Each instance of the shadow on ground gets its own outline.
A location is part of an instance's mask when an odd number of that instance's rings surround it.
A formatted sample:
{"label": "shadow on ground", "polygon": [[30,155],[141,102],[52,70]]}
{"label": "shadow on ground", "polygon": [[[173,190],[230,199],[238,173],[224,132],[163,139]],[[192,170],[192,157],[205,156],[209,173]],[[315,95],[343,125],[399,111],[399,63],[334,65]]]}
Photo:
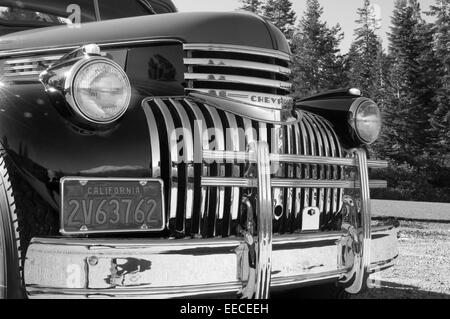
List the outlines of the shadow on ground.
{"label": "shadow on ground", "polygon": [[450,299],[450,294],[426,291],[418,287],[390,282],[382,281],[380,287],[371,289],[365,293],[352,297],[352,299]]}

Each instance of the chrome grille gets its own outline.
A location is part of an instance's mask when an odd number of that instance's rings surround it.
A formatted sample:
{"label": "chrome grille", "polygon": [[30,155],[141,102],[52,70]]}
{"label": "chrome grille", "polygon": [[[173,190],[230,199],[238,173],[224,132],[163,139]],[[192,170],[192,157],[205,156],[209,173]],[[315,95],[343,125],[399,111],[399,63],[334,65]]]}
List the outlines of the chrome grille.
{"label": "chrome grille", "polygon": [[40,74],[44,70],[51,64],[59,60],[63,56],[59,55],[50,55],[48,56],[42,56],[30,58],[22,58],[6,60],[3,68],[4,72],[4,76],[8,77],[23,76],[35,76]]}
{"label": "chrome grille", "polygon": [[184,44],[185,55],[184,62],[186,69],[185,78],[188,84],[187,91],[195,91],[229,98],[242,100],[263,106],[273,107],[274,101],[281,105],[286,100],[282,98],[289,94],[292,86],[290,79],[290,55],[279,51],[240,46],[209,44]]}
{"label": "chrome grille", "polygon": [[[248,151],[252,141],[260,140],[267,141],[273,154],[280,154],[279,169],[274,175],[273,183],[274,215],[274,233],[285,234],[302,230],[302,212],[305,207],[319,207],[321,212],[321,227],[326,226],[330,217],[340,212],[343,198],[343,188],[353,185],[344,179],[343,165],[313,164],[295,164],[284,157],[302,155],[311,157],[332,158],[339,160],[346,160],[337,137],[330,125],[325,119],[306,111],[300,123],[293,125],[275,125],[257,122],[229,113],[217,109],[189,98],[154,98],[143,102],[151,137],[151,165],[153,178],[163,178],[165,185],[166,202],[168,214],[168,227],[173,237],[180,238],[187,236],[198,237],[209,237],[237,235],[237,226],[242,218],[240,209],[243,195],[254,191],[254,185],[247,178],[251,177],[251,160],[240,161],[235,158],[227,160],[227,152],[236,153]],[[191,134],[183,134],[182,138],[173,133],[178,128],[186,130]],[[220,157],[223,161],[210,161],[210,156],[222,152]],[[207,136],[202,139],[202,132],[207,132]],[[304,182],[304,186],[298,187],[299,182]]]}

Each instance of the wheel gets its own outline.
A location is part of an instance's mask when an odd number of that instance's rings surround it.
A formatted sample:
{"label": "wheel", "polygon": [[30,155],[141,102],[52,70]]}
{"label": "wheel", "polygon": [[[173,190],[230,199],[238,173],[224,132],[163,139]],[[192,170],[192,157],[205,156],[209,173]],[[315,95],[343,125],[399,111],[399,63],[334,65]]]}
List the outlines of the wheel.
{"label": "wheel", "polygon": [[27,248],[32,237],[57,234],[58,225],[56,212],[36,193],[22,177],[17,169],[14,165],[4,149],[0,148],[0,299],[18,299],[26,297],[24,286],[23,271],[23,267]]}

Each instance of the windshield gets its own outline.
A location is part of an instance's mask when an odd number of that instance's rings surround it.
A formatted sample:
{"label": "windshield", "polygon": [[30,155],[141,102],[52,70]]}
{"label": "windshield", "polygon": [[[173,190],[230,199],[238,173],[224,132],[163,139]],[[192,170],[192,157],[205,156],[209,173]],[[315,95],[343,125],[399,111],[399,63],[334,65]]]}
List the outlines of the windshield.
{"label": "windshield", "polygon": [[16,25],[41,25],[45,26],[48,25],[71,24],[71,20],[64,17],[61,17],[47,13],[40,12],[38,11],[12,7],[0,6],[0,21],[5,24]]}

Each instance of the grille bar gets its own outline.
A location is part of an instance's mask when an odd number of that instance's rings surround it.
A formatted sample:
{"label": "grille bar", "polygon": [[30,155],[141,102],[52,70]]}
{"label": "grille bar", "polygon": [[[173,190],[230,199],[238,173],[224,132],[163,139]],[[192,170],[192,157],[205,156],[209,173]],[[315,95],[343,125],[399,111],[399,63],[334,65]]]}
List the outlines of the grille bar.
{"label": "grille bar", "polygon": [[[241,150],[241,146],[246,142],[241,143],[240,139],[238,122],[236,116],[230,113],[226,113],[226,117],[230,129],[229,134],[226,138],[231,141],[231,147],[233,151],[245,151]],[[228,231],[227,235],[231,234],[230,233],[230,229],[235,226],[233,222],[237,220],[239,215],[241,192],[240,188],[234,187],[231,191],[231,195],[230,212],[227,216],[228,216],[227,222],[228,226]],[[234,162],[231,166],[231,176],[237,178],[241,177],[241,166]]]}
{"label": "grille bar", "polygon": [[187,132],[182,134],[183,138],[180,142],[179,136],[176,136],[179,145],[183,150],[183,157],[182,162],[186,163],[183,168],[185,170],[183,183],[185,183],[186,187],[184,196],[185,198],[184,212],[185,230],[186,233],[190,233],[193,212],[194,194],[194,168],[193,164],[194,158],[193,151],[194,153],[194,144],[192,132],[191,123],[184,107],[176,100],[170,99],[171,104],[179,116],[183,130],[187,130]]}
{"label": "grille bar", "polygon": [[[205,106],[205,111],[207,111],[211,117],[213,122],[213,126],[209,129],[212,129],[216,144],[216,148],[219,150],[225,150],[225,143],[224,128],[220,117],[217,110],[206,105]],[[217,204],[215,208],[215,212],[214,217],[215,220],[214,225],[214,231],[212,235],[215,236],[220,233],[220,229],[222,228],[222,222],[224,217],[225,203],[225,187],[219,185],[217,192]],[[217,176],[225,176],[225,164],[218,164],[218,168]]]}
{"label": "grille bar", "polygon": [[[209,208],[209,202],[210,190],[209,188],[201,187],[201,182],[196,179],[195,196],[196,194],[194,202],[196,205],[194,208],[194,212],[199,212],[193,216],[193,226],[192,230],[193,234],[200,235],[205,234],[204,229],[205,229],[204,225],[207,225],[207,220]],[[184,100],[187,106],[186,110],[190,111],[193,116],[197,120],[194,124],[195,129],[194,138],[201,142],[197,144],[200,149],[196,149],[193,156],[200,156],[195,162],[201,164],[201,155],[202,151],[209,150],[209,136],[203,136],[203,132],[207,131],[206,122],[202,112],[197,104],[192,102],[189,100]],[[196,164],[196,175],[201,174],[201,176],[210,176],[210,169],[208,165]],[[200,198],[197,198],[198,194],[202,194]]]}
{"label": "grille bar", "polygon": [[234,60],[228,59],[202,58],[184,58],[184,64],[190,66],[199,66],[222,67],[226,67],[256,70],[278,73],[284,75],[290,75],[292,71],[288,68],[272,64],[262,63],[247,61]]}
{"label": "grille bar", "polygon": [[[205,238],[237,235],[237,225],[242,223],[241,205],[244,195],[253,194],[257,184],[255,169],[257,158],[252,145],[257,141],[267,141],[270,146],[270,158],[272,169],[272,186],[275,233],[290,233],[301,230],[302,211],[308,206],[319,207],[322,215],[322,225],[333,215],[340,211],[344,189],[358,187],[359,182],[344,179],[344,167],[357,167],[356,159],[352,158],[344,158],[339,142],[329,123],[319,116],[307,112],[299,123],[291,125],[275,125],[258,122],[214,108],[204,103],[188,97],[180,98],[161,98],[147,99],[143,104],[149,127],[151,138],[151,159],[150,164],[153,177],[164,179],[168,216],[167,227],[173,237],[180,238],[188,236]],[[386,187],[386,181],[371,181],[371,188]],[[388,163],[372,161],[368,167],[383,167]],[[183,137],[173,133],[181,127]]]}
{"label": "grille bar", "polygon": [[[179,232],[183,233],[184,229],[180,229],[177,223],[177,206],[179,201],[178,190],[178,167],[175,163],[179,163],[178,154],[171,146],[177,143],[172,134],[175,130],[175,123],[167,105],[162,101],[164,100],[156,99],[154,104],[162,116],[160,120],[164,121],[166,130],[165,133],[165,138],[166,144],[161,149],[161,154],[168,154],[168,159],[170,162],[168,166],[168,170],[166,173],[165,184],[167,183],[169,190],[166,194],[168,199],[167,208],[169,212],[169,229],[174,233]],[[152,110],[156,110],[155,106]]]}
{"label": "grille bar", "polygon": [[[304,180],[290,179],[272,178],[272,187],[281,188],[340,188],[345,189],[358,188],[360,184],[358,181],[346,180],[329,181],[325,180]],[[257,187],[257,183],[256,179],[246,178],[224,178],[202,177],[202,186],[207,187],[216,187],[221,186],[230,187],[253,188]],[[387,182],[380,180],[370,180],[370,188],[374,189],[387,187]]]}
{"label": "grille bar", "polygon": [[184,44],[184,49],[190,51],[204,51],[225,52],[229,53],[229,52],[246,54],[253,55],[263,56],[281,59],[281,60],[290,61],[292,57],[288,54],[275,50],[264,49],[262,48],[251,47],[232,45],[210,44],[203,44],[199,43],[197,44]]}
{"label": "grille bar", "polygon": [[59,60],[63,55],[51,55],[49,56],[43,56],[28,58],[22,58],[6,60],[4,63],[4,76],[8,77],[19,76],[27,76],[38,75],[44,70],[51,64]]}
{"label": "grille bar", "polygon": [[[305,163],[310,164],[333,165],[352,167],[357,167],[356,159],[352,158],[328,157],[321,157],[305,155],[271,154],[271,161],[276,161],[289,163],[291,162],[299,164]],[[251,152],[245,153],[247,152],[217,151],[210,151],[204,150],[202,156],[204,160],[209,161],[231,161],[229,160],[246,161],[256,163],[256,155]],[[368,168],[388,168],[388,161],[382,161],[368,160]]]}
{"label": "grille bar", "polygon": [[[274,217],[273,228],[275,232],[283,232],[283,222],[282,218],[285,216],[286,210],[286,190],[281,188],[272,188],[272,199],[274,203]],[[278,154],[285,154],[285,145],[284,140],[285,136],[284,127],[285,126],[275,125],[271,143],[271,152]],[[271,166],[275,177],[284,177],[284,173],[285,163],[276,163]]]}
{"label": "grille bar", "polygon": [[[286,231],[289,232],[293,229],[293,221],[295,206],[295,192],[296,188],[290,188],[286,190],[287,195],[286,204],[286,223],[287,227]],[[287,154],[294,154],[296,151],[296,147],[294,139],[294,126],[286,126],[287,132],[286,140],[287,148]],[[291,179],[294,178],[294,163],[288,163],[286,169],[286,177]],[[269,158],[270,160],[270,155]]]}
{"label": "grille bar", "polygon": [[210,82],[233,83],[254,85],[286,90],[289,91],[293,85],[291,83],[287,82],[255,77],[251,77],[238,75],[218,74],[196,73],[185,73],[185,80],[194,80]]}

